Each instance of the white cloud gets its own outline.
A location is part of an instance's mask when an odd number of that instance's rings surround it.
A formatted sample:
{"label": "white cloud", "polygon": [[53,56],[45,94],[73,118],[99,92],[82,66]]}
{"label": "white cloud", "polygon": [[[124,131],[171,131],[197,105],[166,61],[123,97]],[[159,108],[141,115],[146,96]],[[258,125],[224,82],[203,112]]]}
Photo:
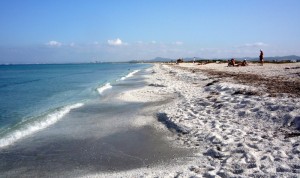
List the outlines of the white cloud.
{"label": "white cloud", "polygon": [[268,46],[268,45],[262,42],[257,42],[255,43],[247,43],[243,45],[237,47],[261,47]]}
{"label": "white cloud", "polygon": [[[143,41],[139,41],[135,42],[136,44],[143,45],[155,45],[159,44],[157,41],[153,40],[148,42]],[[124,44],[124,43],[123,42],[123,44]]]}
{"label": "white cloud", "polygon": [[51,40],[53,41],[49,41],[49,42],[45,44],[49,46],[54,46],[58,47],[62,46],[62,43],[61,43],[57,41]]}
{"label": "white cloud", "polygon": [[183,42],[179,41],[174,42],[175,45],[183,45]]}
{"label": "white cloud", "polygon": [[142,41],[138,41],[135,43],[140,45],[145,43]]}
{"label": "white cloud", "polygon": [[120,38],[116,38],[118,39],[109,40],[107,41],[109,45],[114,46],[119,46],[124,45],[124,44]]}

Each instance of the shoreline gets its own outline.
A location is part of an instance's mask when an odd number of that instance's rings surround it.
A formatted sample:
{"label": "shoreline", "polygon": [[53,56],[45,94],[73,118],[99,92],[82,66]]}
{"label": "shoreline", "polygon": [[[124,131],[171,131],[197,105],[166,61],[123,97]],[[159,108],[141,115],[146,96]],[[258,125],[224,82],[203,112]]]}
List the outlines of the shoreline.
{"label": "shoreline", "polygon": [[116,96],[120,93],[138,89],[145,86],[144,77],[147,73],[141,71],[138,75],[128,74],[124,81],[120,80],[113,84],[106,90],[101,91],[97,97],[81,106],[72,110],[64,112],[58,121],[32,134],[27,135],[13,144],[6,147],[0,148],[0,171],[3,176],[13,176],[17,177],[23,175],[30,177],[40,176],[69,177],[84,176],[95,173],[101,176],[109,172],[118,171],[124,171],[146,167],[152,167],[156,165],[162,165],[165,163],[170,163],[183,157],[187,157],[192,154],[187,149],[175,147],[167,139],[169,134],[168,130],[154,127],[153,122],[156,118],[153,114],[159,106],[169,102],[168,98],[164,97],[160,100],[147,103],[120,101]]}
{"label": "shoreline", "polygon": [[[152,67],[140,71],[140,75],[114,84],[112,90],[105,90],[100,101],[96,100],[70,112],[60,121],[36,134],[25,138],[8,149],[3,149],[1,153],[3,175],[21,175],[28,168],[27,175],[48,175],[50,169],[52,175],[72,177],[217,177],[296,177],[300,172],[300,99],[297,90],[300,68],[298,63],[289,66],[281,65],[274,67],[266,65],[262,67],[252,66],[234,68],[226,67],[226,64],[214,64],[200,65],[183,63],[178,65],[162,64],[155,63]],[[277,89],[279,85],[286,88]],[[286,85],[285,81],[294,85]],[[295,87],[290,92],[289,87]]]}
{"label": "shoreline", "polygon": [[[260,176],[297,176],[300,172],[300,139],[298,135],[300,126],[300,98],[295,91],[283,93],[284,89],[276,89],[280,81],[294,82],[296,88],[300,78],[278,78],[278,74],[287,75],[286,71],[291,71],[297,75],[299,71],[299,64],[295,64],[295,71],[293,68],[285,69],[284,65],[274,68],[267,65],[258,67],[254,66],[241,67],[236,71],[225,71],[237,69],[224,67],[225,64],[218,64],[208,65],[204,67],[191,64],[170,65],[164,64],[156,64],[148,70],[153,72],[146,79],[148,86],[120,94],[119,98],[128,101],[151,102],[169,96],[174,100],[160,107],[157,116],[158,121],[173,133],[177,144],[188,148],[192,148],[197,152],[192,160],[184,163],[174,163],[169,170],[162,168],[139,169],[111,174],[117,176],[180,176],[185,177],[196,176],[239,177]],[[267,90],[272,84],[275,90]],[[236,76],[242,76],[237,81]],[[234,72],[238,75],[231,76]],[[251,75],[255,71],[257,75]],[[285,86],[286,90],[291,86]]]}

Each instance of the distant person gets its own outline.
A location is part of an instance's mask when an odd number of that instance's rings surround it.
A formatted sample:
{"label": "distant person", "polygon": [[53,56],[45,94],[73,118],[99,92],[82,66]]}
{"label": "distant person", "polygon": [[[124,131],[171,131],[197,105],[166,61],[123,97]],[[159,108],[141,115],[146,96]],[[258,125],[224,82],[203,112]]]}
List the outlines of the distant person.
{"label": "distant person", "polygon": [[260,48],[260,53],[259,57],[261,65],[263,66],[264,61],[263,56],[264,55],[262,50]]}
{"label": "distant person", "polygon": [[241,64],[241,66],[247,66],[248,64],[246,59],[245,58]]}
{"label": "distant person", "polygon": [[235,59],[233,58],[229,61],[228,62],[228,67],[233,66],[235,66]]}
{"label": "distant person", "polygon": [[194,56],[193,63],[195,63],[195,58]]}

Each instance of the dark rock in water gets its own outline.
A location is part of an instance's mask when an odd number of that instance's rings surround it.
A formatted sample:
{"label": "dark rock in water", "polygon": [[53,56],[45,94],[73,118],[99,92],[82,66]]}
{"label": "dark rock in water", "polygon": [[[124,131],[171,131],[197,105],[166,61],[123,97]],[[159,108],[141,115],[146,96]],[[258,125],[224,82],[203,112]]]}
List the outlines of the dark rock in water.
{"label": "dark rock in water", "polygon": [[166,113],[158,113],[157,115],[158,121],[164,124],[169,130],[173,130],[179,133],[186,134],[190,133],[191,129],[187,128],[186,127],[177,125],[177,124],[170,120]]}

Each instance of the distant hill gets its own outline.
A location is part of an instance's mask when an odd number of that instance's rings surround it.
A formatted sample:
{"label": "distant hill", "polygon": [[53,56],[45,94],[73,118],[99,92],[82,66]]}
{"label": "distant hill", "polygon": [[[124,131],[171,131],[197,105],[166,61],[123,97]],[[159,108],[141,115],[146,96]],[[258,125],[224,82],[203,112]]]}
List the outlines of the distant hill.
{"label": "distant hill", "polygon": [[[300,62],[300,56],[292,55],[288,55],[290,56],[282,56],[268,57],[264,57],[264,60],[267,61],[278,61],[276,62],[285,61],[296,61]],[[243,58],[236,58],[237,60],[241,60],[246,59],[252,61],[257,61],[259,60],[258,57],[245,57]]]}
{"label": "distant hill", "polygon": [[175,59],[167,58],[160,57],[156,57],[156,58],[148,60],[146,61],[153,62],[166,62],[175,61]]}
{"label": "distant hill", "polygon": [[[156,57],[156,58],[148,60],[146,61],[151,62],[166,62],[175,61],[179,58],[174,59],[170,58]],[[182,59],[184,59],[184,61],[192,61],[194,57],[187,57]],[[197,57],[195,58],[198,60],[205,60],[205,59]]]}
{"label": "distant hill", "polygon": [[288,55],[290,56],[285,56],[277,57],[279,56],[273,57],[266,57],[265,60],[271,61],[275,61],[273,60],[278,61],[289,61],[293,60],[300,61],[300,57],[295,55]]}

